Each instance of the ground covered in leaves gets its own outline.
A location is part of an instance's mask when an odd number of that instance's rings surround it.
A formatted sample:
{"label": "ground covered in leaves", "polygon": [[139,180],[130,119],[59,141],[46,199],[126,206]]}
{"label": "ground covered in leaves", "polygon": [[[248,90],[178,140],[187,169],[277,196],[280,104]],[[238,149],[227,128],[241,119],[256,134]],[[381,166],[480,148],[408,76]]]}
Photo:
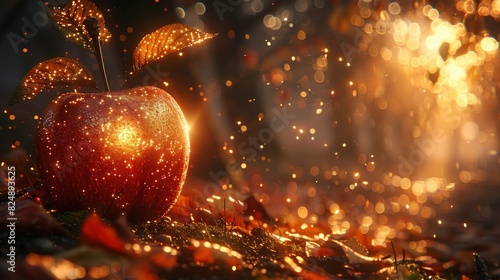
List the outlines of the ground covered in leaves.
{"label": "ground covered in leaves", "polygon": [[[204,208],[190,209],[190,215],[179,218],[184,211],[171,211],[171,215],[154,222],[141,225],[129,225],[124,218],[113,221],[108,221],[86,211],[58,213],[51,213],[30,199],[17,198],[16,203],[16,214],[15,231],[9,229],[7,220],[2,218],[0,279],[7,279],[237,279],[436,279],[496,279],[480,256],[475,254],[469,257],[474,260],[475,272],[465,275],[461,273],[456,262],[440,262],[431,256],[393,258],[400,253],[394,247],[389,249],[386,255],[370,252],[355,238],[318,233],[308,235],[283,225],[262,227],[257,223],[248,220],[250,211],[256,216],[267,215],[259,205],[243,211],[229,222],[227,218]],[[12,258],[12,245],[7,242],[14,231],[15,262],[8,263]],[[0,216],[8,217],[8,203],[0,203]]]}

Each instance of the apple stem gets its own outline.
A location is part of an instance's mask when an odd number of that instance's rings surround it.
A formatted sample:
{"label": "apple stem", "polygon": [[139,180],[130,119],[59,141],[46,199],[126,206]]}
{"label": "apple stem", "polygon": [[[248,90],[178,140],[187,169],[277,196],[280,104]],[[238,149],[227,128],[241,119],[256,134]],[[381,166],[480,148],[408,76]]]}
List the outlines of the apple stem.
{"label": "apple stem", "polygon": [[109,93],[110,89],[105,69],[103,57],[102,52],[101,43],[99,39],[99,22],[97,18],[90,16],[85,19],[83,23],[92,40],[94,47],[94,54],[97,60],[102,78],[104,82],[107,92],[108,90]]}

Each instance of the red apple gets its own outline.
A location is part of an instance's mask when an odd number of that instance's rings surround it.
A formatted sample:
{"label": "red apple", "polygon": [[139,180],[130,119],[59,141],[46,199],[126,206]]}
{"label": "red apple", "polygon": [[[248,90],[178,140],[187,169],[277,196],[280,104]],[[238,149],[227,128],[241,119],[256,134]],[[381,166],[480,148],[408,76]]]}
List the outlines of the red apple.
{"label": "red apple", "polygon": [[67,93],[60,96],[51,103],[43,114],[37,132],[36,143],[37,165],[46,195],[45,199],[48,205],[60,211],[89,209],[111,219],[123,214],[132,222],[139,223],[156,219],[164,215],[176,201],[186,177],[190,150],[189,145],[188,129],[184,115],[175,100],[167,92],[155,87],[139,87],[115,92],[85,93]]}

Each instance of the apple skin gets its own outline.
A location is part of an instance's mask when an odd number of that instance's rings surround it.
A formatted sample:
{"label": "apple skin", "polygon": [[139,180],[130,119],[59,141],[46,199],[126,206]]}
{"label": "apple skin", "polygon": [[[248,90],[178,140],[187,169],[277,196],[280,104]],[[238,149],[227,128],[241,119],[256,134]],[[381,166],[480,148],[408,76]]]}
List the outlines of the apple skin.
{"label": "apple skin", "polygon": [[47,108],[41,117],[37,132],[36,143],[37,166],[45,196],[46,205],[60,211],[90,210],[110,219],[114,219],[123,214],[133,223],[142,223],[160,218],[173,206],[183,186],[187,173],[190,150],[188,128],[184,115],[175,100],[167,92],[155,87],[140,87],[114,92],[84,93],[66,93],[55,99]]}

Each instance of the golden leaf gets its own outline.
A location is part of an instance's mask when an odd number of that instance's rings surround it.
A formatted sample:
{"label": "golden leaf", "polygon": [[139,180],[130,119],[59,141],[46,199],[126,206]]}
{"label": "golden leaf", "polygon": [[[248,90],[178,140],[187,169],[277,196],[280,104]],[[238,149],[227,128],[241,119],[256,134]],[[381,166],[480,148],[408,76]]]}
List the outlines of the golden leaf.
{"label": "golden leaf", "polygon": [[202,42],[208,39],[215,37],[218,34],[213,34],[207,33],[192,27],[181,24],[169,24],[145,36],[137,46],[134,52],[134,67],[135,71],[139,71],[141,68],[150,63],[158,60],[169,54]]}
{"label": "golden leaf", "polygon": [[111,36],[110,32],[106,29],[103,15],[91,1],[83,0],[74,0],[61,7],[52,6],[48,5],[53,20],[59,29],[68,40],[82,46],[91,51],[93,51],[93,44],[91,44],[91,38],[84,26],[84,20],[89,17],[93,17],[97,19],[99,23],[99,38],[102,42],[106,42]]}
{"label": "golden leaf", "polygon": [[59,57],[41,62],[34,67],[24,76],[11,101],[10,104],[14,104],[21,100],[28,100],[33,98],[41,92],[51,89],[55,86],[89,87],[96,87],[96,83],[91,73],[87,68],[77,61],[73,59],[63,57]]}

